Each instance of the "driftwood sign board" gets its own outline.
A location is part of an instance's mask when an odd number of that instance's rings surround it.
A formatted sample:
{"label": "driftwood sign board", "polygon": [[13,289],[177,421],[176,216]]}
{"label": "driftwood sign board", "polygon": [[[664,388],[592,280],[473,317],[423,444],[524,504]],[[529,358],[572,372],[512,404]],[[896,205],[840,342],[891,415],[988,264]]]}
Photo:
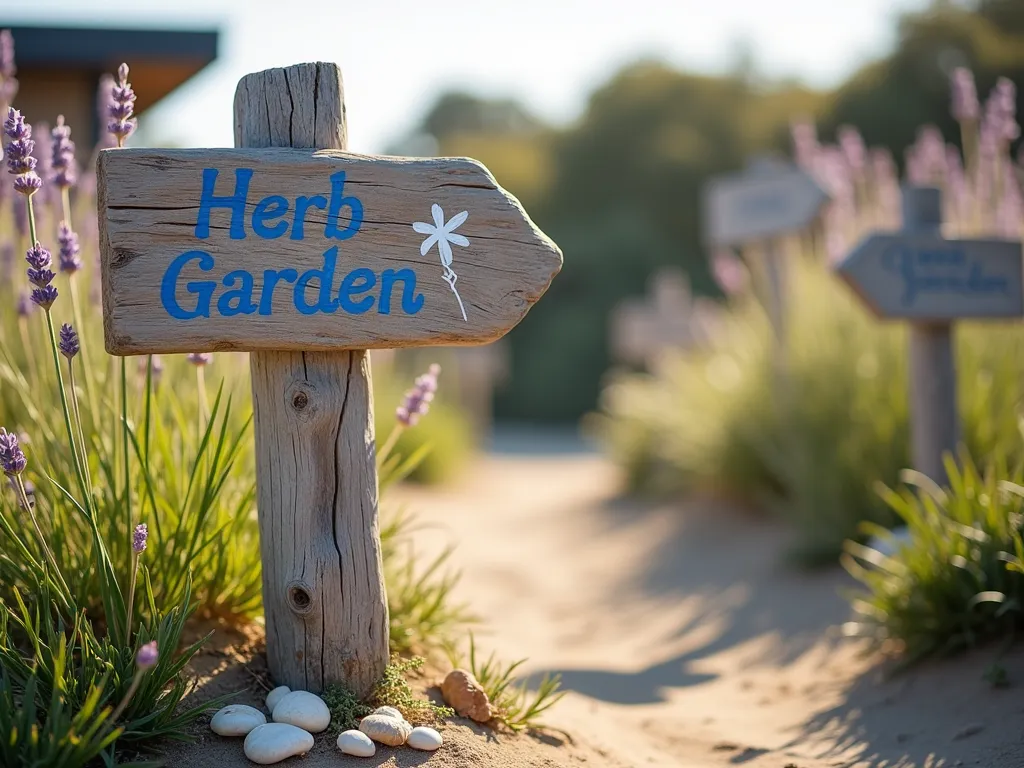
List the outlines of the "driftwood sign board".
{"label": "driftwood sign board", "polygon": [[501,337],[521,320],[561,267],[561,253],[480,163],[465,159],[414,159],[358,156],[334,150],[265,148],[257,149],[129,149],[101,152],[98,166],[106,346],[114,354],[232,350],[328,350],[487,343]]}
{"label": "driftwood sign board", "polygon": [[470,160],[367,157],[347,153],[342,76],[335,64],[317,62],[253,73],[240,80],[234,102],[235,149],[112,149],[99,154],[98,189],[106,347],[117,355],[227,350],[249,351],[253,399],[257,494],[268,665],[275,683],[316,693],[337,682],[363,697],[373,690],[389,660],[389,622],[379,537],[377,456],[368,348],[482,344],[496,340],[518,323],[561,268],[562,254],[480,164]]}

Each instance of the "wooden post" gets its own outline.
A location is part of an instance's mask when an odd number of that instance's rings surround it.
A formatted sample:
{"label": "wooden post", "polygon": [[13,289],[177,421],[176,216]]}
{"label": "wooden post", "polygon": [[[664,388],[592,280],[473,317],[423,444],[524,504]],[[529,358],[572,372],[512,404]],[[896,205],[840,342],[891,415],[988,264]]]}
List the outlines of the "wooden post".
{"label": "wooden post", "polygon": [[114,355],[238,350],[251,353],[259,518],[269,667],[276,682],[315,693],[336,682],[365,697],[384,671],[389,655],[389,626],[379,538],[377,473],[368,348],[488,344],[508,333],[544,293],[563,264],[560,251],[482,165],[466,158],[395,158],[347,154],[341,75],[335,64],[314,63],[256,73],[240,80],[235,100],[235,149],[112,149],[99,152],[97,173],[105,348]]}
{"label": "wooden post", "polygon": [[[944,453],[955,453],[959,440],[959,424],[956,393],[956,378],[953,347],[952,326],[950,322],[911,323],[910,334],[910,406],[912,429],[912,454],[914,467],[939,484],[944,484],[947,480],[943,462]],[[927,234],[940,236],[942,216],[940,189],[935,188],[907,187],[902,191],[903,231],[913,235]]]}
{"label": "wooden post", "polygon": [[[362,697],[368,693],[384,671],[389,659],[389,624],[379,539],[378,494],[370,364],[366,350],[328,352],[261,351],[250,354],[257,463],[257,489],[269,671],[276,684],[317,692],[332,683],[342,683]],[[314,63],[254,73],[242,78],[235,93],[235,146],[251,148],[284,147],[346,150],[347,138],[341,74],[336,64]]]}

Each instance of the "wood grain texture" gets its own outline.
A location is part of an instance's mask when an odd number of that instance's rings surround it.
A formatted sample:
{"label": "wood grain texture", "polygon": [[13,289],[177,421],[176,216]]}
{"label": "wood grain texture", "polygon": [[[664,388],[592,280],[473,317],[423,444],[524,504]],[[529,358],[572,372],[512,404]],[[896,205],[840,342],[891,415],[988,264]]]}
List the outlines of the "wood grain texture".
{"label": "wood grain texture", "polygon": [[[269,670],[276,683],[317,693],[332,683],[342,683],[361,696],[367,694],[383,672],[389,657],[389,626],[379,535],[376,453],[369,355],[360,350],[335,352],[256,351],[250,356],[257,460],[257,488]],[[239,84],[235,99],[236,142],[259,147],[283,144],[343,148],[346,135],[340,73],[335,65],[316,63],[247,75]]]}
{"label": "wood grain texture", "polygon": [[[294,349],[317,350],[487,343],[501,337],[519,322],[562,267],[562,254],[481,164],[467,159],[413,159],[358,156],[337,151],[270,147],[250,150],[125,149],[101,152],[98,169],[107,350],[115,354],[233,350]],[[374,296],[370,310],[354,314],[339,307],[329,313],[302,314],[295,306],[294,283],[280,282],[272,293],[271,311],[224,316],[217,310],[217,298],[228,290],[221,280],[230,272],[243,269],[254,277],[253,306],[263,299],[264,270],[295,269],[297,274],[323,268],[325,251],[337,246],[337,261],[330,294],[336,301],[344,276],[357,267],[372,270],[377,284],[359,297]],[[362,220],[353,236],[343,241],[325,234],[330,211],[311,206],[305,210],[302,239],[296,239],[296,199],[320,194],[329,203],[332,191],[331,175],[344,170],[344,185],[337,198],[356,197],[362,207]],[[437,245],[422,256],[419,248],[427,236],[412,229],[414,221],[433,225],[432,205],[440,205],[446,221],[465,210],[469,217],[454,232],[469,239],[469,246],[452,246],[457,291],[465,308],[465,320],[456,297],[446,280]],[[231,196],[236,190],[235,169],[250,169],[242,239],[230,238],[231,209],[210,208],[208,237],[196,237],[205,168],[218,170],[214,195]],[[191,313],[199,300],[186,286],[195,280],[217,283],[209,316],[176,320],[161,299],[161,285],[175,257],[197,249],[214,257],[213,269],[204,272],[195,260],[185,265],[174,284],[175,303]],[[311,120],[323,121],[322,113],[284,125],[267,124],[267,102],[246,98],[242,107],[257,125],[240,124],[239,137],[256,139],[260,123],[273,144],[292,141],[304,147],[318,132],[331,141],[338,139],[325,125],[313,130]],[[389,314],[382,314],[380,296],[384,271],[406,269],[415,272],[415,295],[423,294],[423,306],[411,315],[401,310],[405,281],[393,284]],[[281,195],[289,211],[273,224],[288,227],[280,237],[264,238],[254,232],[253,215],[262,199]],[[341,229],[354,226],[352,208],[342,207],[336,222]],[[317,302],[319,277],[303,292],[307,303]],[[240,94],[252,87],[242,82]],[[272,97],[274,110],[283,105]]]}

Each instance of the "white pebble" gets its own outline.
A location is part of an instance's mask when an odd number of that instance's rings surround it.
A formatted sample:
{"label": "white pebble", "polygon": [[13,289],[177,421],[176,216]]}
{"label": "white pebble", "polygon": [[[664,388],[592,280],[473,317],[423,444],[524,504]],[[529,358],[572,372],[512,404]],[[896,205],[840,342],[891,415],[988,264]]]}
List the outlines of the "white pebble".
{"label": "white pebble", "polygon": [[277,703],[286,695],[292,691],[288,686],[279,686],[269,692],[266,698],[265,705],[268,711],[272,714]]}
{"label": "white pebble", "polygon": [[412,748],[425,751],[434,751],[441,747],[443,742],[440,733],[432,728],[420,726],[413,729],[407,739],[407,744]]}
{"label": "white pebble", "polygon": [[406,720],[399,710],[393,707],[387,706],[382,706],[373,710],[372,714],[382,715],[401,720]]}
{"label": "white pebble", "polygon": [[390,746],[400,746],[405,743],[413,727],[408,722],[385,715],[371,714],[360,721],[359,730],[375,741]]}
{"label": "white pebble", "polygon": [[223,736],[244,736],[260,725],[264,725],[267,721],[264,714],[251,706],[237,704],[233,704],[220,709],[213,717],[210,724],[211,729],[217,734]]}
{"label": "white pebble", "polygon": [[303,691],[292,691],[278,701],[272,713],[272,718],[275,722],[291,724],[311,733],[318,733],[323,731],[329,726],[331,717],[329,709],[323,700],[314,694]]}
{"label": "white pebble", "polygon": [[337,746],[343,753],[359,757],[372,757],[375,753],[375,746],[372,740],[365,734],[357,730],[347,730],[340,734],[337,741]]}
{"label": "white pebble", "polygon": [[257,727],[246,736],[243,747],[245,756],[250,760],[261,765],[268,765],[280,762],[290,757],[304,754],[314,747],[314,740],[311,734],[295,726],[283,723],[268,723]]}

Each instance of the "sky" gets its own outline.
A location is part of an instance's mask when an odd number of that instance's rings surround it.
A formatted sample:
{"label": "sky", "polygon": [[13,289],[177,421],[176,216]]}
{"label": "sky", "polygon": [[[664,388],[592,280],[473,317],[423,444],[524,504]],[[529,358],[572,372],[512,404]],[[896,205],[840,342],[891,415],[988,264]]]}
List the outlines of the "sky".
{"label": "sky", "polygon": [[221,32],[218,60],[143,116],[148,144],[172,143],[187,146],[230,146],[232,142],[232,98],[238,79],[250,72],[307,61],[336,61],[342,68],[349,125],[349,149],[356,152],[380,152],[412,130],[440,93],[454,88],[489,96],[518,98],[542,118],[561,125],[573,121],[585,110],[588,95],[624,65],[641,58],[656,57],[680,68],[707,73],[723,73],[734,63],[739,42],[749,46],[760,70],[772,77],[796,77],[813,86],[833,86],[867,60],[886,54],[893,42],[897,12],[927,5],[923,0],[531,0],[276,0],[0,0],[0,22],[217,29]]}

